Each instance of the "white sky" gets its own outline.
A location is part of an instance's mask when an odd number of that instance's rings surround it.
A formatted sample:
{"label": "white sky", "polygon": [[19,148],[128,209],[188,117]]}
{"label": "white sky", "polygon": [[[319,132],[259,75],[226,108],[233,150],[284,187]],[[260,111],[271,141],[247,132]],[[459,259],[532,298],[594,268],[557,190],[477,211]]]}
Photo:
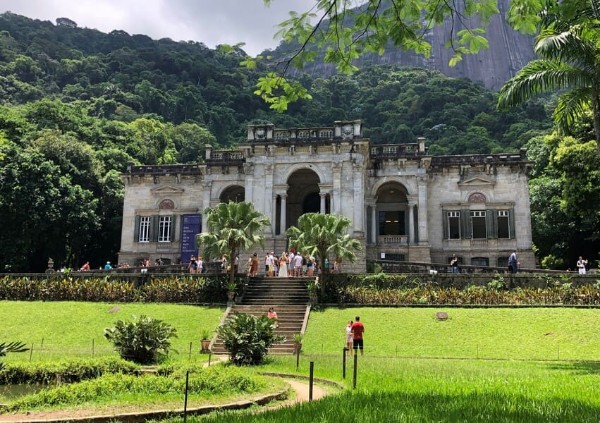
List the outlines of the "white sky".
{"label": "white sky", "polygon": [[278,30],[277,24],[287,19],[290,11],[305,12],[315,5],[315,0],[274,0],[270,6],[266,7],[262,0],[20,0],[0,0],[0,14],[8,11],[34,19],[47,20],[55,23],[57,17],[66,17],[76,22],[78,26],[96,29],[106,33],[116,29],[125,31],[130,34],[143,34],[155,39],[168,37],[176,41],[199,41],[212,48],[219,44],[230,44],[245,43],[244,50],[250,55],[254,56],[266,49],[276,47],[280,41],[272,38]]}

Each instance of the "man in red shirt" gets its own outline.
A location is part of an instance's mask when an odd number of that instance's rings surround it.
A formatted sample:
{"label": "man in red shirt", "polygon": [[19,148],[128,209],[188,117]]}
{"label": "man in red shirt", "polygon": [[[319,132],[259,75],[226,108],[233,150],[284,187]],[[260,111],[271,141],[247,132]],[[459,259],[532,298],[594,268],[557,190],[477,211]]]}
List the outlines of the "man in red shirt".
{"label": "man in red shirt", "polygon": [[360,322],[360,317],[356,315],[355,321],[352,325],[351,328],[353,336],[353,349],[355,350],[355,354],[357,353],[357,349],[360,349],[361,355],[364,355],[363,344],[363,334],[365,330],[364,326],[362,322]]}

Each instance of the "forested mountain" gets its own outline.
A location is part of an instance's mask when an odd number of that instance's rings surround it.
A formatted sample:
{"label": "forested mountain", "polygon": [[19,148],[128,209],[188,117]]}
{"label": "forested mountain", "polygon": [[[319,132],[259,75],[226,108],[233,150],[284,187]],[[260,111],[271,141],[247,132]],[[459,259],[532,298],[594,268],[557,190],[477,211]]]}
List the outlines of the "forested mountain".
{"label": "forested mountain", "polygon": [[119,176],[128,162],[148,164],[197,162],[203,159],[205,143],[221,148],[232,147],[244,138],[246,123],[268,120],[279,126],[304,126],[331,125],[335,120],[363,119],[366,134],[376,143],[414,142],[416,136],[427,136],[431,154],[514,151],[550,125],[543,103],[534,103],[506,114],[495,111],[497,95],[477,83],[449,78],[433,70],[369,67],[354,75],[312,79],[304,75],[303,82],[314,96],[311,102],[295,102],[285,114],[275,114],[252,92],[262,68],[251,71],[239,65],[246,53],[236,48],[210,49],[198,42],[175,42],[169,39],[153,40],[146,36],[114,31],[108,34],[77,26],[67,19],[58,20],[58,25],[7,13],[0,15],[0,217],[5,227],[0,233],[0,261],[7,270],[43,270],[49,256],[59,264],[76,265],[89,258],[94,265],[114,259],[119,247],[122,188]]}

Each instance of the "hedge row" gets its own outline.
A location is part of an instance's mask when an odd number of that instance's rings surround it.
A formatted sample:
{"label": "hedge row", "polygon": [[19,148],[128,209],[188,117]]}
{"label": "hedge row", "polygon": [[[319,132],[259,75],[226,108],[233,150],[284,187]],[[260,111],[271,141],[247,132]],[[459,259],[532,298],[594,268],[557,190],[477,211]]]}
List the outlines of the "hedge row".
{"label": "hedge row", "polygon": [[227,301],[226,276],[197,277],[186,275],[159,277],[147,276],[148,279],[136,278],[125,280],[117,280],[107,277],[102,278],[94,277],[86,279],[74,278],[67,276],[55,276],[48,278],[38,279],[23,277],[5,276],[0,278],[0,300],[27,301],[33,300],[44,301],[80,301],[103,302],[156,302],[197,304],[202,303],[222,303]]}
{"label": "hedge row", "polygon": [[473,280],[467,277],[433,278],[427,275],[393,274],[382,273],[358,277],[354,275],[336,275],[326,282],[324,295],[320,292],[320,302],[346,304],[385,305],[583,305],[600,305],[600,282],[594,278],[581,279],[560,275],[537,275],[519,279],[507,278],[497,274],[491,274],[477,279],[479,285],[472,284]]}
{"label": "hedge row", "polygon": [[51,384],[59,382],[64,383],[70,383],[79,382],[83,380],[93,379],[106,374],[125,374],[140,375],[140,370],[139,366],[127,361],[117,358],[99,358],[97,359],[77,359],[67,360],[49,363],[45,362],[41,363],[5,363],[4,367],[0,372],[0,385],[13,384]]}

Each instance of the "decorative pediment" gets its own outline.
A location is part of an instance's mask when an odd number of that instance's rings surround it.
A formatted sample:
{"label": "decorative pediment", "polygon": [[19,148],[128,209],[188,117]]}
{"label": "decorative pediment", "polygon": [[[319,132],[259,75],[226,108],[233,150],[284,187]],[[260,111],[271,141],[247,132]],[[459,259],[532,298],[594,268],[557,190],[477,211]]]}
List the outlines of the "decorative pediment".
{"label": "decorative pediment", "polygon": [[458,185],[462,187],[474,187],[487,186],[491,186],[495,185],[495,181],[493,179],[480,176],[476,176],[472,177],[468,177],[458,182]]}
{"label": "decorative pediment", "polygon": [[152,195],[162,196],[166,196],[182,194],[185,190],[181,188],[170,186],[163,186],[155,188],[154,187],[151,191]]}

